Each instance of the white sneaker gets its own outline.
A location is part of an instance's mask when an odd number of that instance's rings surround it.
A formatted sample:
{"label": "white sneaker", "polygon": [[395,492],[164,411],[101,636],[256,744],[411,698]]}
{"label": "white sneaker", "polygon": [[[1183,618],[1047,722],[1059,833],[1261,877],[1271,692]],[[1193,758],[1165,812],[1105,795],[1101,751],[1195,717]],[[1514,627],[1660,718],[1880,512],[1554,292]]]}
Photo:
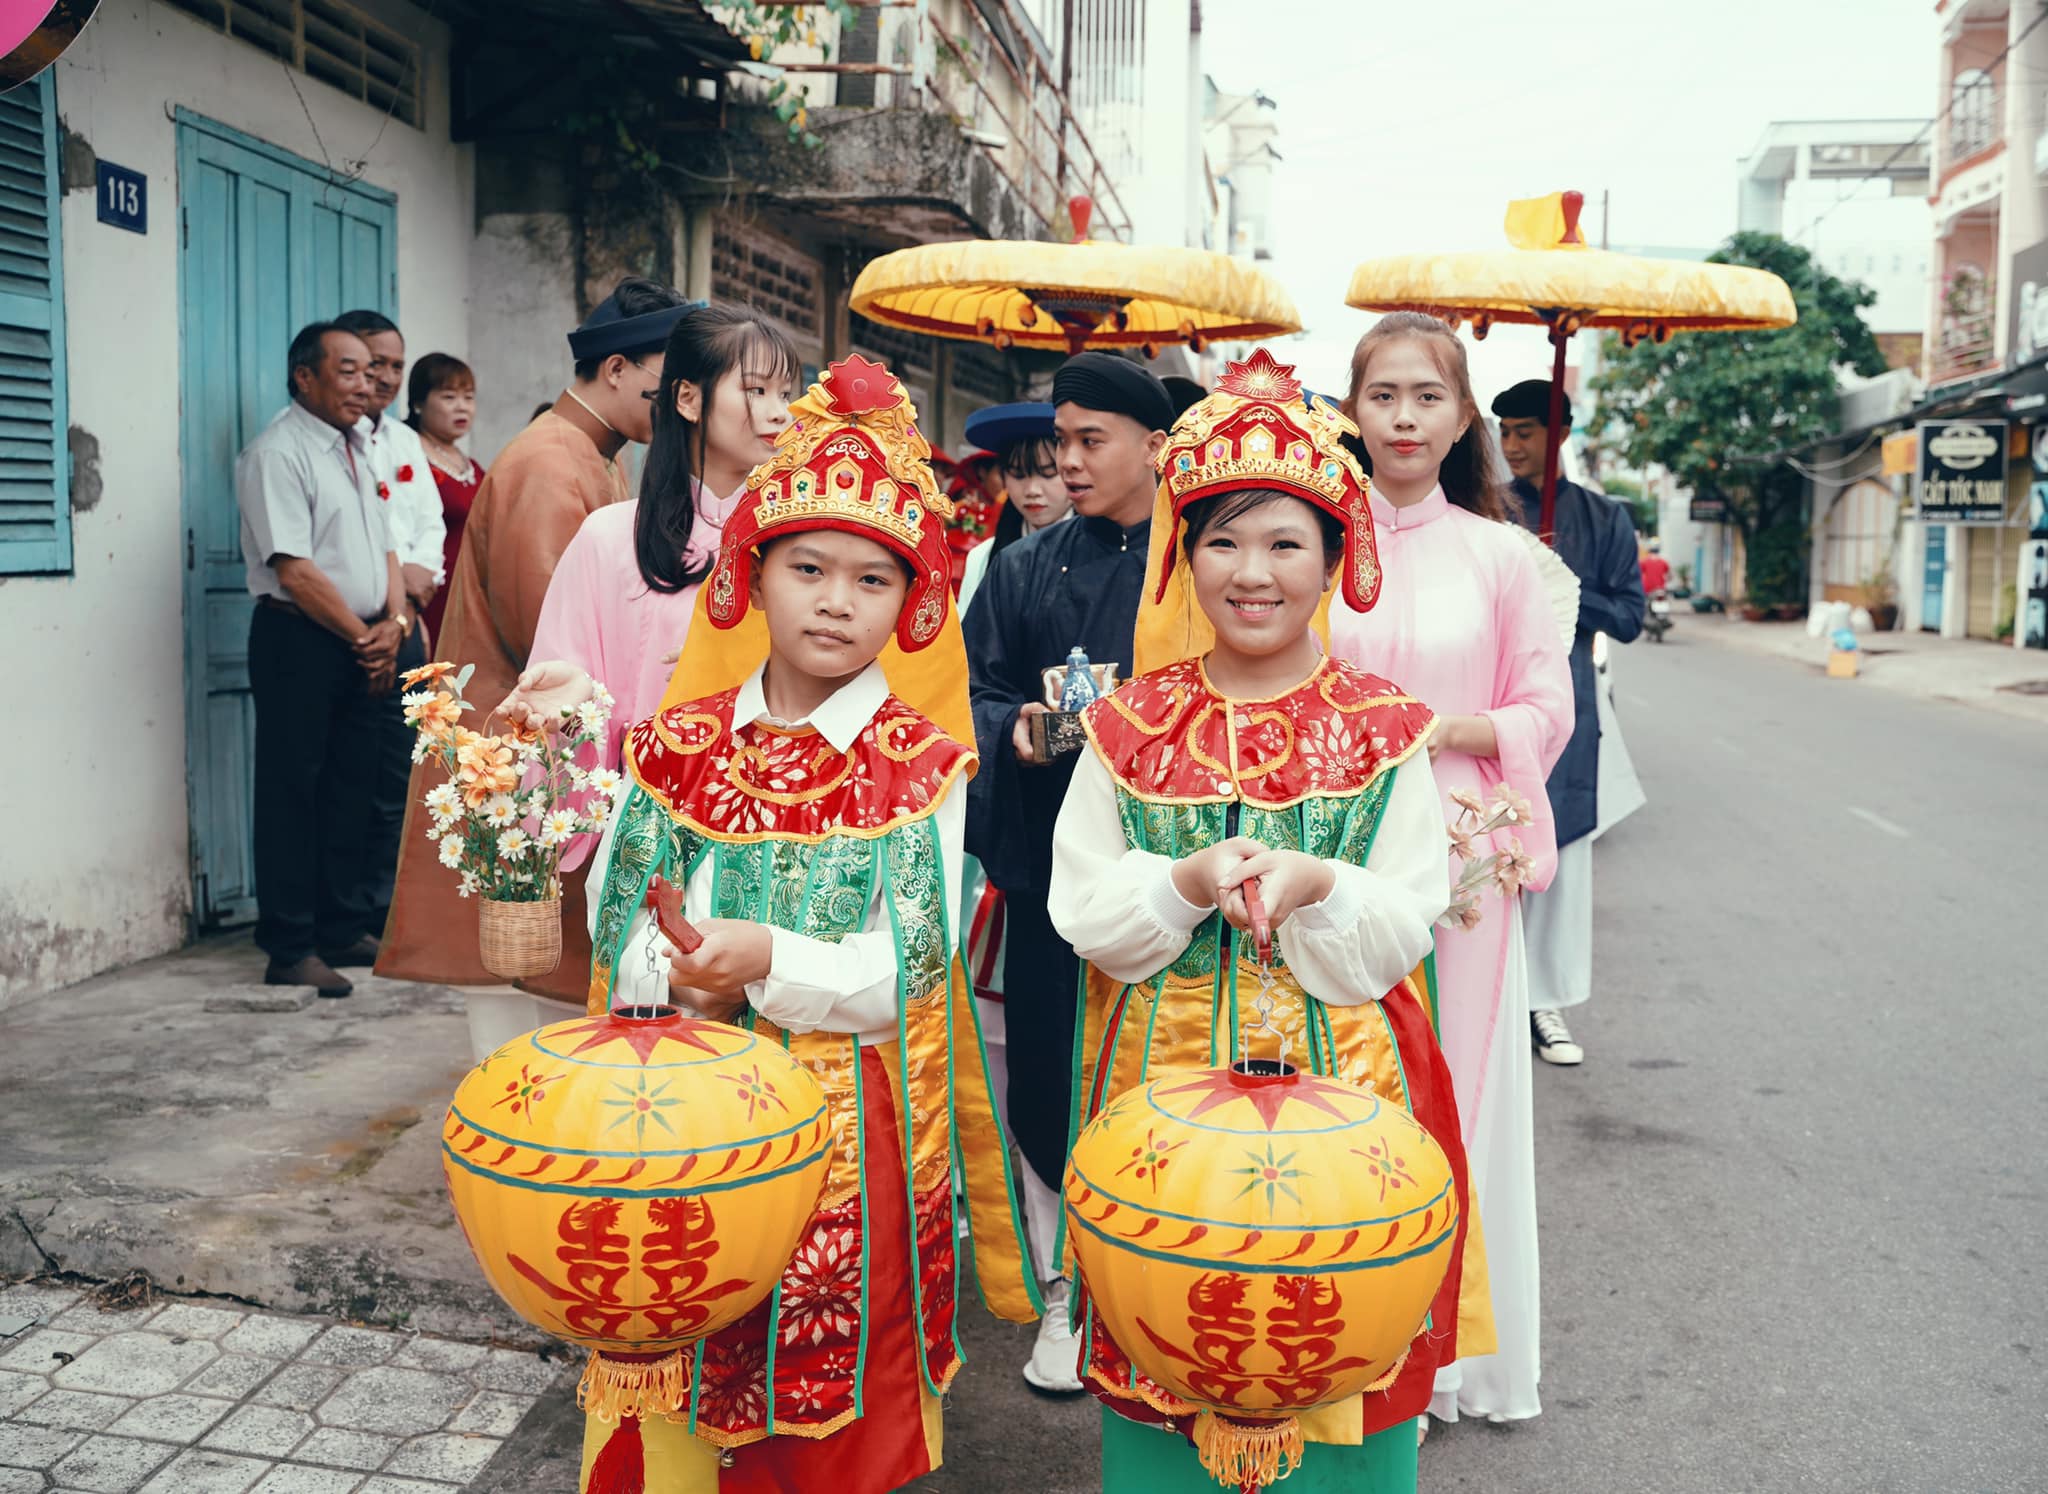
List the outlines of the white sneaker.
{"label": "white sneaker", "polygon": [[1574,1040],[1560,1012],[1554,1009],[1538,1009],[1531,1012],[1532,1038],[1537,1056],[1552,1065],[1569,1066],[1580,1064],[1585,1057],[1583,1047]]}
{"label": "white sneaker", "polygon": [[1046,1292],[1046,1305],[1031,1356],[1023,1368],[1023,1376],[1033,1388],[1051,1394],[1076,1394],[1084,1389],[1079,1373],[1079,1341],[1069,1324],[1067,1284],[1063,1281]]}

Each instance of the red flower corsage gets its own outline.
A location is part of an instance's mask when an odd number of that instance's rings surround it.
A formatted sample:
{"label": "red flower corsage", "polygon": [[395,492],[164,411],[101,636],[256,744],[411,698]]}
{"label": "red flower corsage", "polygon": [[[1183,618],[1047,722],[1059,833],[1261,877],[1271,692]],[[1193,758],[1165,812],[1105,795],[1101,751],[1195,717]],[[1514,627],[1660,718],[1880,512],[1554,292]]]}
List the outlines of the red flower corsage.
{"label": "red flower corsage", "polygon": [[380,499],[388,501],[390,497],[390,490],[388,484],[380,480],[377,484],[377,492]]}
{"label": "red flower corsage", "polygon": [[414,473],[411,464],[401,465],[397,471],[396,476],[397,480],[404,483],[410,483],[413,479]]}

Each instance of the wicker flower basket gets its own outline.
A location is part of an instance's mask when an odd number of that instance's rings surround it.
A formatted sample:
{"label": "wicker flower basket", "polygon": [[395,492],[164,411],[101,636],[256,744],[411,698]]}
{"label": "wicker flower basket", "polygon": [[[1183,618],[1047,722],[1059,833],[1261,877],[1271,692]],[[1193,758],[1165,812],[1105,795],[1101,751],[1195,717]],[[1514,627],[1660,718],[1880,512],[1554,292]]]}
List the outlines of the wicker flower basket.
{"label": "wicker flower basket", "polygon": [[521,902],[481,899],[479,913],[480,961],[487,970],[503,979],[513,980],[547,974],[558,966],[562,950],[561,914],[563,900],[558,896],[542,900]]}

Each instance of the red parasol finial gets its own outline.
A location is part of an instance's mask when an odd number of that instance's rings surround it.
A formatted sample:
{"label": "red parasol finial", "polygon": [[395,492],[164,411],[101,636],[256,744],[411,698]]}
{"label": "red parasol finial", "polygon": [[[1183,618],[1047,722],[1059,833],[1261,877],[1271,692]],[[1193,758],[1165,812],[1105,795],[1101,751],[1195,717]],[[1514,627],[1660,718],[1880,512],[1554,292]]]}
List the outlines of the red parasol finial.
{"label": "red parasol finial", "polygon": [[1559,244],[1584,244],[1585,240],[1579,226],[1579,222],[1584,204],[1584,193],[1577,191],[1566,191],[1561,194],[1561,206],[1566,228]]}
{"label": "red parasol finial", "polygon": [[1074,243],[1080,243],[1087,239],[1094,205],[1091,197],[1085,194],[1080,194],[1069,198],[1068,209],[1074,232]]}

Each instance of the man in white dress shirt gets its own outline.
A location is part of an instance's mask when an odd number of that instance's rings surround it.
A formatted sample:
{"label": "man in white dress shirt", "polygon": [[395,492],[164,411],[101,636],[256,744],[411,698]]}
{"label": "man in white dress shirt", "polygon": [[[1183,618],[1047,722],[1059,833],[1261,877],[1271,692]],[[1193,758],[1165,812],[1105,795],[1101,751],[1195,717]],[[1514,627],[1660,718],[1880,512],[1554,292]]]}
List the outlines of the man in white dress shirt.
{"label": "man in white dress shirt", "polygon": [[315,986],[322,996],[347,996],[352,987],[339,968],[373,964],[371,826],[381,715],[397,708],[399,655],[415,626],[358,424],[367,406],[369,350],[360,338],[329,323],[314,323],[295,336],[287,359],[292,401],[239,455],[234,474],[248,589],[255,598],[247,653],[255,713],[254,838],[258,944],[270,957],[265,983]]}
{"label": "man in white dress shirt", "polygon": [[[362,338],[370,353],[366,412],[356,428],[362,436],[413,617],[420,617],[445,579],[443,545],[446,531],[439,491],[416,433],[392,409],[404,381],[407,350],[398,326],[378,311],[363,309],[342,313],[335,325]],[[384,927],[392,895],[410,781],[413,732],[403,719],[402,695],[393,695],[380,713],[369,888],[374,929]],[[424,630],[416,627],[407,639],[398,662],[400,672],[426,663]]]}

